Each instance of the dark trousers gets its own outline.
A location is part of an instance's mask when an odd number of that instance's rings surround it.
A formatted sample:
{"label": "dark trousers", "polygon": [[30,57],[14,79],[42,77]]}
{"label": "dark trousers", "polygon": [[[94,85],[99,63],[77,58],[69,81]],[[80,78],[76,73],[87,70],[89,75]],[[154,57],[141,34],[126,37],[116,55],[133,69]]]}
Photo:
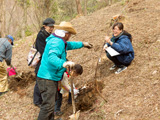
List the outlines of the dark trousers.
{"label": "dark trousers", "polygon": [[107,56],[117,67],[121,68],[123,66],[129,66],[129,64],[125,64],[120,62],[119,61],[116,56],[111,57],[113,56],[109,56],[111,55],[107,52],[106,51]]}
{"label": "dark trousers", "polygon": [[[36,105],[41,105],[42,103],[42,99],[40,91],[38,87],[37,80],[34,88],[33,99],[33,103]],[[41,60],[40,60],[35,69],[35,71],[36,77],[40,66]]]}
{"label": "dark trousers", "polygon": [[59,109],[61,109],[62,101],[62,95],[59,90],[58,92],[57,90],[57,97],[54,110],[56,111],[54,112],[58,112],[62,110]]}
{"label": "dark trousers", "polygon": [[37,77],[37,81],[38,87],[40,91],[42,98],[43,102],[42,102],[38,118],[38,120],[54,120],[54,108],[56,95],[57,91],[58,83],[59,82],[55,81],[44,79]]}
{"label": "dark trousers", "polygon": [[72,104],[72,100],[71,93],[69,91],[68,103],[68,104]]}
{"label": "dark trousers", "polygon": [[37,80],[34,88],[33,99],[33,103],[36,105],[41,105],[42,103],[42,99],[40,91],[38,87]]}
{"label": "dark trousers", "polygon": [[[62,100],[63,98],[62,99],[62,95],[59,90],[58,92],[57,90],[57,97],[54,110],[56,111],[54,112],[58,112],[61,111]],[[71,93],[69,91],[68,103],[71,104],[72,104]]]}

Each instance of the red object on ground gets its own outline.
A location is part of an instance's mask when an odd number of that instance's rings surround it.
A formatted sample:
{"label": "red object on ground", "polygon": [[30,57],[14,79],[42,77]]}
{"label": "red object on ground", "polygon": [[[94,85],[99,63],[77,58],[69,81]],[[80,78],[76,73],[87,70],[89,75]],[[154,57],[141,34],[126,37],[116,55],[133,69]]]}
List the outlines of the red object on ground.
{"label": "red object on ground", "polygon": [[7,68],[7,72],[10,74],[8,74],[9,76],[16,75],[16,73],[14,69],[15,69],[16,69],[15,66],[13,70],[13,68],[9,68],[11,67]]}

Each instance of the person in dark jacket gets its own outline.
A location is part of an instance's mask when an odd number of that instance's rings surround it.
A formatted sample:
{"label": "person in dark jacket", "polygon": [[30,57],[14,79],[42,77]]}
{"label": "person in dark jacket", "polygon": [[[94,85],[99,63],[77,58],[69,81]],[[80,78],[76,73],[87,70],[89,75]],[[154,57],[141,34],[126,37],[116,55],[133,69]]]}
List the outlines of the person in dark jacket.
{"label": "person in dark jacket", "polygon": [[107,52],[106,51],[107,57],[115,64],[109,69],[112,70],[113,70],[118,67],[118,70],[114,73],[117,74],[118,74],[123,71],[127,69],[127,68],[131,63],[134,58],[134,52],[133,47],[131,41],[132,43],[132,38],[131,34],[124,30],[123,29],[124,27],[122,23],[120,22],[118,22],[114,24],[112,28],[113,30],[113,37],[110,39],[111,38],[107,36],[105,37],[106,43],[104,46],[104,49],[108,48],[106,47],[110,47],[112,48],[118,52],[120,53],[120,54],[116,56],[112,56]]}
{"label": "person in dark jacket", "polygon": [[[48,36],[51,36],[49,35],[53,32],[54,26],[55,21],[51,18],[48,18],[43,21],[43,26],[39,32],[36,39],[36,43],[35,45],[37,46],[35,46],[38,51],[40,52],[41,56],[42,56],[46,45],[46,41],[45,41]],[[37,82],[36,83],[34,89],[33,101],[36,106],[40,107],[40,106],[42,102],[42,98],[38,87]],[[37,75],[41,61],[41,58],[35,69],[35,71],[36,75]]]}

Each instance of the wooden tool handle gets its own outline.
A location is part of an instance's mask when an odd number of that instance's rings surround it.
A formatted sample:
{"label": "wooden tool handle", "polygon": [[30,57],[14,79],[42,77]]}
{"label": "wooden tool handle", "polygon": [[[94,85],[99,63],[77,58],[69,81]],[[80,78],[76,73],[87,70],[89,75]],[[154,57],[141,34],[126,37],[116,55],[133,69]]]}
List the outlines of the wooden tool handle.
{"label": "wooden tool handle", "polygon": [[77,113],[76,112],[75,102],[74,97],[73,84],[73,79],[71,77],[71,92],[72,102],[73,110],[73,114]]}
{"label": "wooden tool handle", "polygon": [[13,68],[13,69],[16,73],[17,74],[18,74],[16,70],[11,63],[11,68]]}
{"label": "wooden tool handle", "polygon": [[67,65],[66,68],[66,70],[70,76],[70,73],[71,69],[69,65]]}

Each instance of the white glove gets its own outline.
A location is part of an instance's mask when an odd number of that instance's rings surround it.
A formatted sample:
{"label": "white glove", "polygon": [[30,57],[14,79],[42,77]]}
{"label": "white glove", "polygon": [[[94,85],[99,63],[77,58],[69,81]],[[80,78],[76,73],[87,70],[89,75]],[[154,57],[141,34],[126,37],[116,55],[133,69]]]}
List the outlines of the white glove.
{"label": "white glove", "polygon": [[84,47],[88,48],[89,49],[93,47],[93,45],[87,42],[83,42]]}
{"label": "white glove", "polygon": [[[79,90],[77,89],[73,89],[74,93],[74,97],[75,96],[79,93]],[[70,91],[71,93],[71,88]]]}
{"label": "white glove", "polygon": [[65,69],[68,65],[71,69],[75,64],[75,63],[71,61],[68,61],[64,63],[63,66]]}
{"label": "white glove", "polygon": [[74,95],[77,95],[79,92],[79,90],[77,89],[73,89],[74,91]]}
{"label": "white glove", "polygon": [[105,50],[108,46],[106,43],[103,48]]}

